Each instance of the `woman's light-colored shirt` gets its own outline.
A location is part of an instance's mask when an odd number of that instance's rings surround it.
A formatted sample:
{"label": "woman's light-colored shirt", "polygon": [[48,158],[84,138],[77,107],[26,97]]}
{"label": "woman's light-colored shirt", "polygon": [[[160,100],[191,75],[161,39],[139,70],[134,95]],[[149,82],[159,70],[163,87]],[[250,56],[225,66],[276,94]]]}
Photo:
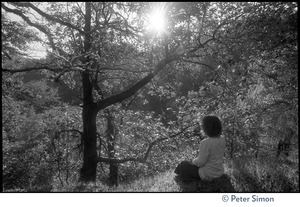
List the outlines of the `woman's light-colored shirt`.
{"label": "woman's light-colored shirt", "polygon": [[199,152],[199,156],[191,162],[193,163],[193,164],[198,166],[199,170],[198,171],[201,179],[209,180],[215,178],[220,177],[224,172],[223,160],[225,148],[225,140],[221,135],[220,137],[212,138],[213,137],[206,138],[200,142]]}

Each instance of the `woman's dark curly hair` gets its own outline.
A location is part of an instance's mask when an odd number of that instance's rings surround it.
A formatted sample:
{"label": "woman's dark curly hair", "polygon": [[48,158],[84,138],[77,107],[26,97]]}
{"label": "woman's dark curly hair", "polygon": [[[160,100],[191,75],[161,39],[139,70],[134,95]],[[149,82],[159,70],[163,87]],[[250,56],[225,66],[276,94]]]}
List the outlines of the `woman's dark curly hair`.
{"label": "woman's dark curly hair", "polygon": [[212,137],[217,137],[221,135],[222,131],[222,125],[220,119],[218,117],[210,115],[211,116],[205,116],[202,121],[202,126],[204,131],[207,136]]}

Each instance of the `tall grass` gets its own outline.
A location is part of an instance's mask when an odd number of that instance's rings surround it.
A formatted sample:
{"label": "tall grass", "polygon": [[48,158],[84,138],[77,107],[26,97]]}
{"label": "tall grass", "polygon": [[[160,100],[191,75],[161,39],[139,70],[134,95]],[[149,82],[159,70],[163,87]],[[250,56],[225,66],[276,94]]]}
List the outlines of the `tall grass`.
{"label": "tall grass", "polygon": [[227,161],[228,171],[231,178],[231,181],[234,187],[237,192],[299,192],[299,170],[298,163],[294,162],[284,159],[272,157],[267,157],[258,159],[252,158],[242,157],[237,160],[228,162]]}
{"label": "tall grass", "polygon": [[71,182],[62,186],[58,180],[54,180],[51,187],[46,187],[38,189],[23,189],[14,190],[14,192],[97,192],[299,192],[299,169],[297,160],[292,161],[284,158],[278,158],[274,157],[263,157],[258,159],[246,157],[239,157],[239,159],[231,160],[227,159],[225,162],[225,172],[226,176],[224,176],[211,182],[197,181],[183,182],[177,179],[172,169],[162,173],[159,173],[153,176],[143,177],[137,179],[131,182],[123,183],[116,187],[115,186],[111,187],[100,181],[93,183],[86,184]]}
{"label": "tall grass", "polygon": [[85,184],[71,184],[63,187],[57,188],[52,190],[52,192],[177,192],[181,191],[174,179],[174,173],[171,171],[166,171],[168,172],[161,173],[155,176],[148,177],[139,179],[130,183],[122,184],[116,187],[111,187],[100,182]]}

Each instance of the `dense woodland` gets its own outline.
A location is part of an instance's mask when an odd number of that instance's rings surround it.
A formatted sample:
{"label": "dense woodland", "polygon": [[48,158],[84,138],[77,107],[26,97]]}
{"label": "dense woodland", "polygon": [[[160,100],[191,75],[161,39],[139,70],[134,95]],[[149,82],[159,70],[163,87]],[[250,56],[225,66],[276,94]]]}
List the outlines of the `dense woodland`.
{"label": "dense woodland", "polygon": [[[149,178],[174,169],[179,162],[196,157],[199,143],[204,136],[199,126],[204,115],[215,114],[223,121],[223,133],[227,146],[225,158],[226,172],[238,192],[299,192],[298,143],[298,49],[297,33],[298,13],[297,2],[162,2],[158,3],[144,2],[46,2],[1,2],[2,50],[2,119],[3,191],[57,191],[75,188],[79,183],[94,182],[109,186],[124,185],[142,178]],[[147,28],[147,16],[155,8],[164,14],[165,27],[159,32]],[[45,57],[31,58],[29,49],[32,44],[42,45],[48,51]],[[11,15],[19,17],[17,21]]]}

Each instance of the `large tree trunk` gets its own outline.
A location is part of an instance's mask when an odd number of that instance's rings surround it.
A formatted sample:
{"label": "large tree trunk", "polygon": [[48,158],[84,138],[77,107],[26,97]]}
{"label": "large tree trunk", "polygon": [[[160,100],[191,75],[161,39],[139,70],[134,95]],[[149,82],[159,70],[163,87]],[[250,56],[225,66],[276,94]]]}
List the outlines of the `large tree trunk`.
{"label": "large tree trunk", "polygon": [[95,118],[86,118],[85,121],[90,123],[85,123],[84,136],[84,142],[83,163],[83,167],[81,168],[80,175],[80,181],[87,182],[91,182],[89,181],[95,182],[96,180],[96,174],[97,164],[96,157],[97,159],[96,146],[96,133],[94,133],[96,127],[95,126]]}
{"label": "large tree trunk", "polygon": [[[97,144],[97,140],[96,120],[97,113],[96,106],[93,99],[93,87],[90,79],[90,75],[87,70],[81,73],[82,77],[83,99],[83,109],[82,113],[83,123],[83,135],[84,143],[83,162],[83,166],[80,171],[80,176],[79,180],[85,182],[96,182],[97,163],[96,158],[97,160],[97,152],[96,148]],[[91,38],[90,34],[91,26],[91,3],[86,1],[85,28],[84,27],[85,34],[84,49],[86,53],[90,51],[91,45]],[[88,56],[84,62],[90,62],[89,57]]]}
{"label": "large tree trunk", "polygon": [[88,72],[84,72],[82,75],[83,91],[83,109],[82,113],[83,123],[83,133],[84,143],[83,162],[83,166],[80,172],[80,181],[87,182],[96,180],[96,172],[97,164],[96,157],[97,159],[96,140],[97,142],[96,120],[97,112],[95,108],[95,104],[93,103],[92,86],[90,81]]}

